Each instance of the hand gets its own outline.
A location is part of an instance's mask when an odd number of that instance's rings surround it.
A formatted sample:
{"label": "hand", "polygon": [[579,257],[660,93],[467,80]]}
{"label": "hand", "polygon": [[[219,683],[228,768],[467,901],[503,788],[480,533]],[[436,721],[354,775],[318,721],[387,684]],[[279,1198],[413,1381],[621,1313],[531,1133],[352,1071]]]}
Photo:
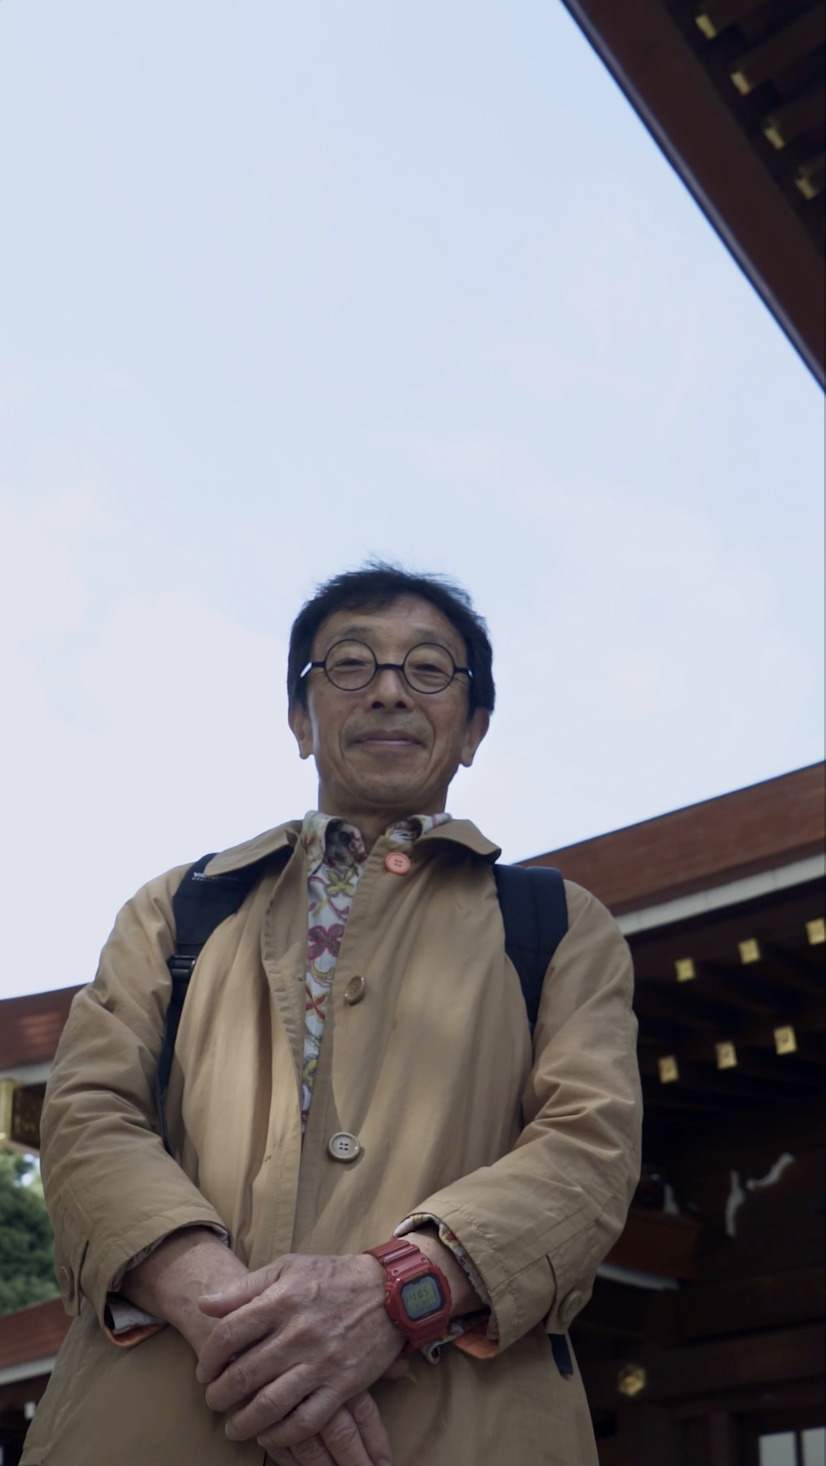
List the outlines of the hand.
{"label": "hand", "polygon": [[[309,1466],[317,1464],[306,1452],[310,1440],[328,1431],[336,1417],[335,1433],[352,1434],[351,1422],[338,1414],[346,1402],[356,1399],[393,1364],[404,1344],[404,1337],[388,1319],[384,1306],[384,1270],[375,1258],[362,1254],[341,1257],[288,1255],[199,1302],[203,1313],[218,1321],[199,1351],[198,1379],[208,1386],[205,1399],[210,1408],[229,1414],[225,1432],[232,1440],[256,1439],[270,1452],[303,1448]],[[366,1419],[376,1408],[368,1395],[369,1405],[358,1404]],[[363,1466],[358,1453],[345,1458],[346,1466]],[[327,1466],[327,1460],[314,1446],[319,1466]]]}
{"label": "hand", "polygon": [[370,1395],[364,1392],[350,1401],[336,1413],[320,1433],[291,1449],[273,1449],[269,1458],[278,1466],[336,1466],[391,1466],[390,1445],[376,1406]]}

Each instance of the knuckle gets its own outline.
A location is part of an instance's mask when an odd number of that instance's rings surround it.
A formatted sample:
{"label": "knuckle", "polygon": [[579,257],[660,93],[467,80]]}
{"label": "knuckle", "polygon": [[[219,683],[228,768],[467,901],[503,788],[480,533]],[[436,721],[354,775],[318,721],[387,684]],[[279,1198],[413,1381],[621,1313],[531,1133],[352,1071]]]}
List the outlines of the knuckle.
{"label": "knuckle", "polygon": [[326,1442],[334,1449],[341,1449],[352,1445],[359,1436],[359,1430],[355,1420],[349,1410],[343,1410],[336,1413],[323,1432]]}
{"label": "knuckle", "polygon": [[304,1466],[323,1466],[329,1459],[327,1452],[322,1441],[317,1436],[294,1447],[293,1452],[294,1457]]}
{"label": "knuckle", "polygon": [[369,1423],[377,1414],[377,1408],[372,1398],[367,1392],[363,1392],[349,1403],[349,1409],[356,1423],[360,1425]]}

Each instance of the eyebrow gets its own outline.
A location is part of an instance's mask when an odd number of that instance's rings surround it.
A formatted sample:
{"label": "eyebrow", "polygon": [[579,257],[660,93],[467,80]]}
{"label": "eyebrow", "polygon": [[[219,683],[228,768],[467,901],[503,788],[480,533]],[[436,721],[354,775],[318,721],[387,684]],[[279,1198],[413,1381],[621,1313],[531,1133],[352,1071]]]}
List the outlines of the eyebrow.
{"label": "eyebrow", "polygon": [[[336,632],[334,641],[330,642],[328,648],[337,642],[351,639],[368,640],[371,628],[362,624],[352,624]],[[409,628],[411,635],[418,639],[411,644],[413,645],[424,643],[440,646],[450,652],[450,647],[443,640],[436,637],[431,628],[414,627]]]}

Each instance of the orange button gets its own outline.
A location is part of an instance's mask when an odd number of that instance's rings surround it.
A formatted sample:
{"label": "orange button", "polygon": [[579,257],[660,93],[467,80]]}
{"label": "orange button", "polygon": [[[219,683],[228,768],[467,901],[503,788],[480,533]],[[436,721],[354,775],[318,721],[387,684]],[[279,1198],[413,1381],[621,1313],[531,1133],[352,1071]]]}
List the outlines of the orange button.
{"label": "orange button", "polygon": [[388,871],[397,875],[403,875],[408,873],[411,867],[411,861],[409,856],[403,852],[399,851],[395,851],[387,854],[385,858],[385,865]]}

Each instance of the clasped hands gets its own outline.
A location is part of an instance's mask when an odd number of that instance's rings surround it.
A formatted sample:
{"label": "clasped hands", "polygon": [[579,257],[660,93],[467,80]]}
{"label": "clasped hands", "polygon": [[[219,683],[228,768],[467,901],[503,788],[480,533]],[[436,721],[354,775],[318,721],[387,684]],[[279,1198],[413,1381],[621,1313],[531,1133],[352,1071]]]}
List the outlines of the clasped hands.
{"label": "clasped hands", "polygon": [[384,1375],[398,1376],[407,1373],[407,1366],[397,1360],[405,1341],[384,1310],[384,1274],[380,1264],[369,1255],[311,1256],[288,1254],[262,1269],[241,1276],[217,1293],[204,1295],[197,1301],[201,1313],[216,1322],[198,1348],[197,1378],[206,1386],[206,1404],[226,1416],[227,1437],[239,1441],[256,1439],[278,1466],[391,1466],[390,1443],[368,1386]]}

